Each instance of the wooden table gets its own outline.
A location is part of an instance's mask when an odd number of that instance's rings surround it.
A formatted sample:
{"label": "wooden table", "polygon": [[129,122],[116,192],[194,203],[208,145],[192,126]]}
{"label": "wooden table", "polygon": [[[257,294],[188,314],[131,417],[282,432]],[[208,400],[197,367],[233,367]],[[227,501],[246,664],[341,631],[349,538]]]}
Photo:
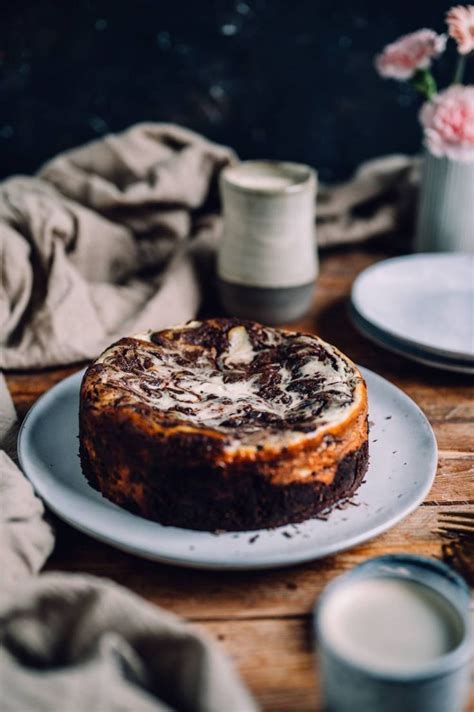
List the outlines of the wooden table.
{"label": "wooden table", "polygon": [[[357,333],[347,317],[346,302],[354,278],[365,267],[390,255],[390,245],[379,242],[371,247],[332,251],[323,256],[313,309],[309,315],[292,327],[316,333],[338,346],[355,361],[374,370],[404,390],[425,412],[435,431],[440,451],[437,478],[425,502],[410,516],[388,532],[359,547],[325,559],[287,569],[258,572],[213,572],[184,570],[139,559],[97,542],[58,521],[56,548],[47,565],[48,570],[83,572],[110,578],[134,591],[144,598],[179,614],[208,630],[234,659],[243,677],[264,710],[293,712],[319,709],[317,677],[314,673],[311,632],[311,611],[315,598],[331,579],[369,557],[401,551],[438,557],[442,555],[442,539],[434,532],[439,511],[474,505],[473,476],[473,444],[474,390],[467,376],[446,373],[417,365],[378,348]],[[45,390],[80,367],[76,366],[26,374],[10,374],[8,380],[20,418]]]}

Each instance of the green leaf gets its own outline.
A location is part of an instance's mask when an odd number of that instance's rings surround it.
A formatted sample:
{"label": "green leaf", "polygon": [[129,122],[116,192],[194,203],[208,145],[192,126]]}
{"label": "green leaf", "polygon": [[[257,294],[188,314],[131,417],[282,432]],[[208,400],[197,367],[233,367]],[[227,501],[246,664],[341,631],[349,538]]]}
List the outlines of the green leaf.
{"label": "green leaf", "polygon": [[418,69],[411,80],[413,87],[422,94],[426,99],[431,100],[437,92],[437,86],[434,78],[430,71],[426,69]]}

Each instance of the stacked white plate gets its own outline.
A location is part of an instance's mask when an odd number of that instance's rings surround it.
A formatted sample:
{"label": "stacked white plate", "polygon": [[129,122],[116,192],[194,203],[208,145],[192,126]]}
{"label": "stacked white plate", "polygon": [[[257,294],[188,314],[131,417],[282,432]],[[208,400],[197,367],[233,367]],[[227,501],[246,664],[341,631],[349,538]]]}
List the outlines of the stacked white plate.
{"label": "stacked white plate", "polygon": [[436,368],[474,375],[474,254],[463,253],[410,254],[378,263],[362,272],[354,282],[351,297],[351,317],[358,330],[377,344],[405,357]]}

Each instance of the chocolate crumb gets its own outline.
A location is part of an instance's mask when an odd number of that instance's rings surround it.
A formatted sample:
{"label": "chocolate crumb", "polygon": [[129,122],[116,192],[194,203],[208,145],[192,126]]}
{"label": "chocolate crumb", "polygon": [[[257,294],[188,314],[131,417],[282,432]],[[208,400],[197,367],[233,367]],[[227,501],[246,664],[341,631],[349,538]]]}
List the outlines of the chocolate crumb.
{"label": "chocolate crumb", "polygon": [[388,416],[387,417],[386,415],[385,420],[389,420],[393,417],[390,415]]}
{"label": "chocolate crumb", "polygon": [[258,534],[257,534],[253,536],[248,540],[248,543],[252,544],[258,539],[260,535]]}
{"label": "chocolate crumb", "polygon": [[285,531],[281,533],[283,534],[282,535],[289,539],[293,538],[293,535],[286,531]]}

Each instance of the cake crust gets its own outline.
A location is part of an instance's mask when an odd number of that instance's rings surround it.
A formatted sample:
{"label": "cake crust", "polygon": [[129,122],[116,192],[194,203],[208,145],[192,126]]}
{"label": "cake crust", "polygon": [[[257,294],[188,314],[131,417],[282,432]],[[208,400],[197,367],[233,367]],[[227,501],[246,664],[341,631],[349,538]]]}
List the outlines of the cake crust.
{"label": "cake crust", "polygon": [[134,512],[164,524],[211,531],[256,529],[305,520],[353,493],[363,479],[368,463],[366,386],[357,368],[338,350],[314,336],[273,329],[233,319],[215,319],[119,340],[87,369],[81,388],[80,423],[80,453],[82,469],[89,482],[110,500]]}

